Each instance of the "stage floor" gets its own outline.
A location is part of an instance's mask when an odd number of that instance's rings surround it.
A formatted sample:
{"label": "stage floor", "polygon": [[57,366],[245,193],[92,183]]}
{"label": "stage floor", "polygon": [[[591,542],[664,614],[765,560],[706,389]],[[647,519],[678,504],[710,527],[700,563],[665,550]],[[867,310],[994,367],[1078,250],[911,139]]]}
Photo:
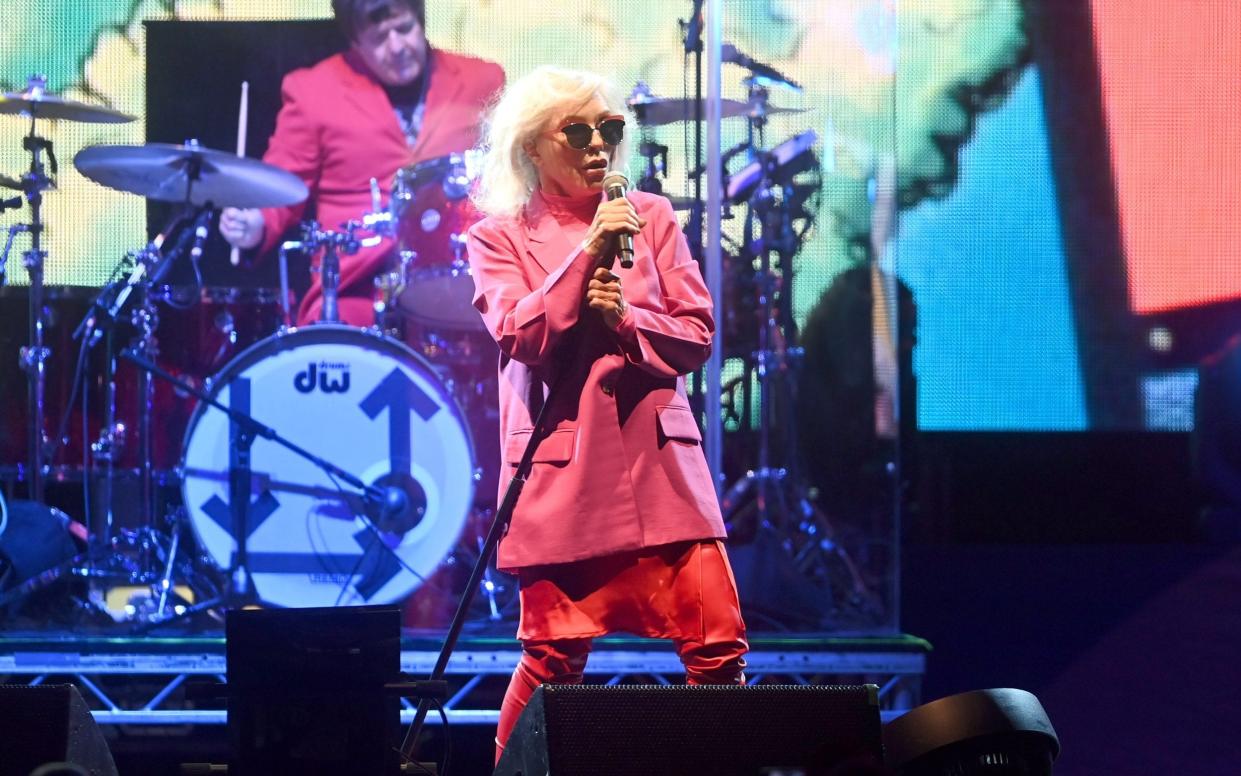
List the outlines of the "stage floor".
{"label": "stage floor", "polygon": [[[218,725],[227,721],[223,703],[198,688],[226,679],[225,642],[222,635],[164,636],[106,636],[61,632],[9,632],[0,637],[0,683],[38,684],[64,682],[76,684],[100,723],[120,725]],[[872,683],[878,685],[882,716],[887,719],[919,704],[930,643],[907,634],[859,637],[819,634],[752,634],[746,674],[750,683],[815,685]],[[450,696],[446,709],[451,724],[496,724],[501,697],[521,652],[514,638],[462,637],[448,665]],[[602,684],[669,684],[683,681],[682,665],[667,641],[618,636],[597,639],[586,669],[586,682]],[[401,668],[413,678],[425,677],[433,669],[441,642],[433,635],[410,634],[402,638]],[[412,719],[412,707],[407,704],[402,719]]]}

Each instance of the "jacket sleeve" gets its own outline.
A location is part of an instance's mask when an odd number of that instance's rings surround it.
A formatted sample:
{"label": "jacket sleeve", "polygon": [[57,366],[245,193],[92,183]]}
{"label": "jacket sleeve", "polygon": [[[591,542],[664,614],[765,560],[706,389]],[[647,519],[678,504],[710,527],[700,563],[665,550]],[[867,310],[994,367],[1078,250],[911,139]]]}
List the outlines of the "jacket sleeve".
{"label": "jacket sleeve", "polygon": [[305,183],[310,193],[307,200],[292,206],[262,209],[264,221],[264,237],[256,252],[260,257],[274,248],[290,225],[301,220],[307,202],[315,199],[322,168],[322,155],[319,132],[306,110],[305,99],[301,96],[306,87],[307,72],[295,71],[286,76],[282,83],[282,106],[278,114],[276,126],[262,160],[294,174]]}
{"label": "jacket sleeve", "polygon": [[664,313],[631,305],[617,333],[626,356],[631,363],[656,376],[671,377],[691,372],[702,366],[710,355],[715,324],[712,311],[712,302],[696,261],[692,258],[669,201],[660,196],[649,213],[655,264],[658,272]]}
{"label": "jacket sleeve", "polygon": [[506,228],[489,218],[469,229],[467,244],[468,257],[475,286],[474,305],[480,312],[488,329],[505,355],[531,366],[544,364],[564,333],[578,321],[582,307],[586,284],[597,261],[578,245],[538,286],[530,284],[525,267],[526,255],[521,243],[520,228],[513,222]]}

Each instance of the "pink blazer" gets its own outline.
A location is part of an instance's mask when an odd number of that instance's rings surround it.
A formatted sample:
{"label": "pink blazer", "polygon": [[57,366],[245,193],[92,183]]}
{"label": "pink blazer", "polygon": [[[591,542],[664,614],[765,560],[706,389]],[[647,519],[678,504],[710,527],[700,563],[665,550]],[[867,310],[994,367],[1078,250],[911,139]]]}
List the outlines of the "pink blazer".
{"label": "pink blazer", "polygon": [[[376,177],[386,204],[397,170],[417,162],[468,149],[476,144],[480,115],[488,99],[504,84],[503,70],[494,63],[433,49],[423,125],[412,150],[407,144],[386,92],[349,54],[337,54],[310,67],[289,72],[282,84],[282,108],[263,160],[298,175],[311,190],[308,202],[293,207],[264,209],[265,231],[260,253],[272,250],[288,228],[301,219],[309,202],[315,203],[317,220],[325,228],[336,229],[347,220],[360,218],[371,206],[369,180]],[[341,259],[341,297],[359,297],[357,306],[342,299],[341,312],[346,321],[359,326],[372,324],[370,280],[383,268],[393,244],[389,240]],[[321,298],[321,285],[315,276],[299,312],[300,323],[316,319]],[[366,320],[351,320],[360,314]]]}
{"label": "pink blazer", "polygon": [[701,447],[701,434],[686,397],[683,375],[701,366],[709,354],[714,326],[711,300],[667,199],[637,191],[628,195],[647,225],[634,241],[634,266],[627,271],[617,266],[629,310],[619,333],[608,330],[598,315],[584,306],[585,286],[597,262],[569,240],[537,191],[520,219],[484,219],[469,231],[468,252],[476,289],[474,303],[501,349],[499,397],[503,458],[499,489],[502,495],[532,432],[533,422],[549,388],[555,383],[548,427],[554,429],[539,446],[532,471],[499,550],[498,565],[505,569],[566,562],[667,543],[725,536],[715,492]]}

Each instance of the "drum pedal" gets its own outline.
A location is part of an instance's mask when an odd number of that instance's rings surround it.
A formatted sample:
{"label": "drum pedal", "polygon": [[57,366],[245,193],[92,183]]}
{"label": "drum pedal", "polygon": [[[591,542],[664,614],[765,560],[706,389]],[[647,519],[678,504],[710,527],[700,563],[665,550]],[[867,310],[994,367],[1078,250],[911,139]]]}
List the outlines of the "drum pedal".
{"label": "drum pedal", "polygon": [[[143,618],[157,610],[159,593],[152,585],[119,585],[104,590],[102,598],[103,610],[117,622],[124,622]],[[186,604],[194,604],[195,594],[188,585],[175,585],[172,589],[173,597],[185,603],[175,604],[171,609],[176,614],[182,614]]]}

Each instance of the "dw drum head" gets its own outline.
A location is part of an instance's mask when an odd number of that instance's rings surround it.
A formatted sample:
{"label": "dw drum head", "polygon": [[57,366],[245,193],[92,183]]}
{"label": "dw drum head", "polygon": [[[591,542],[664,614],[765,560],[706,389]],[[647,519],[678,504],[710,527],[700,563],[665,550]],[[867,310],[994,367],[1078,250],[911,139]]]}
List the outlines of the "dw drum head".
{"label": "dw drum head", "polygon": [[[474,498],[475,470],[468,429],[447,387],[422,359],[399,343],[375,333],[344,326],[320,325],[275,335],[244,351],[213,378],[209,391],[218,402],[247,413],[288,440],[370,484],[401,490],[406,504],[398,513],[368,507],[352,488],[283,446],[262,437],[253,440],[250,457],[251,481],[247,533],[248,568],[260,601],[274,606],[303,607],[391,603],[405,597],[429,577],[458,541]],[[191,418],[182,450],[184,504],[203,549],[220,569],[229,569],[238,548],[229,505],[229,476],[236,430],[222,411],[202,403]]]}

